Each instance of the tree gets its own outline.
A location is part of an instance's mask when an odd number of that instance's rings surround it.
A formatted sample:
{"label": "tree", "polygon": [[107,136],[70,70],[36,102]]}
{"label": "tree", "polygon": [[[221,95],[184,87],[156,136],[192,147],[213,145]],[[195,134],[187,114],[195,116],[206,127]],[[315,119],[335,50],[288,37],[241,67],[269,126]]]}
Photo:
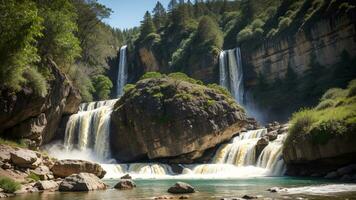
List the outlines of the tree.
{"label": "tree", "polygon": [[42,23],[43,19],[38,16],[38,10],[35,3],[28,1],[7,0],[0,3],[0,58],[0,88],[2,89],[6,88],[17,91],[25,81],[23,74],[24,70],[28,67],[30,67],[40,60],[40,58],[37,53],[36,39],[42,36],[41,30],[43,29]]}
{"label": "tree", "polygon": [[73,64],[76,59],[80,56],[81,50],[79,39],[75,35],[78,30],[76,22],[77,16],[73,4],[68,0],[37,0],[36,2],[39,9],[39,13],[42,18],[45,19],[43,24],[44,28],[43,33],[45,37],[43,37],[38,41],[39,53],[42,58],[50,58],[54,60],[59,66],[67,72],[69,67]]}
{"label": "tree", "polygon": [[107,100],[109,97],[110,92],[113,86],[113,85],[110,79],[107,77],[103,75],[99,75],[95,77],[94,76],[93,83],[95,90],[94,96],[95,96],[97,100]]}
{"label": "tree", "polygon": [[167,19],[167,14],[165,9],[162,4],[158,1],[154,9],[153,10],[153,21],[155,25],[156,28],[159,29],[166,23]]}
{"label": "tree", "polygon": [[206,44],[214,46],[221,49],[223,41],[223,37],[222,33],[219,28],[219,27],[215,21],[210,17],[208,16],[203,16],[200,21],[197,32],[197,40],[202,44]]}
{"label": "tree", "polygon": [[141,21],[141,27],[140,38],[143,39],[150,34],[155,32],[156,31],[155,28],[151,15],[147,10],[146,13],[145,13],[143,21]]}
{"label": "tree", "polygon": [[177,4],[178,6],[177,0],[171,0],[168,6],[168,10],[171,11],[176,8]]}

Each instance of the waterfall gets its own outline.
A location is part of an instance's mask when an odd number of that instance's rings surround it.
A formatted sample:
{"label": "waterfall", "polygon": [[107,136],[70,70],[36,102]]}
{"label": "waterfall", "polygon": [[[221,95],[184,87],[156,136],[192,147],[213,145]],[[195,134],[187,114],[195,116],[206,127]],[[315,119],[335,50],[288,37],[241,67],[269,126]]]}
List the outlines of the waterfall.
{"label": "waterfall", "polygon": [[241,53],[240,48],[235,48],[237,49],[225,50],[227,51],[222,51],[219,56],[219,68],[220,85],[224,87],[228,90],[230,91],[230,92],[238,103],[243,104],[244,91],[243,82],[243,71],[242,66]]}
{"label": "waterfall", "polygon": [[[271,141],[263,150],[256,160],[256,145],[259,139],[267,133],[267,129],[260,129],[258,130],[254,130],[243,133],[233,138],[230,143],[222,145],[217,151],[213,159],[213,164],[195,166],[192,171],[193,173],[204,174],[204,173],[209,174],[213,172],[225,172],[223,171],[237,172],[241,173],[242,169],[245,173],[252,172],[261,175],[261,174],[273,176],[280,176],[284,174],[285,170],[285,165],[282,156],[282,147],[285,136],[280,134],[275,141]],[[248,170],[245,169],[249,166]]]}
{"label": "waterfall", "polygon": [[113,178],[119,178],[126,174],[130,174],[133,178],[167,178],[173,175],[175,175],[174,174],[170,166],[166,164],[154,163],[135,163],[131,164],[103,164],[101,165],[107,173],[104,178],[106,179]]}
{"label": "waterfall", "polygon": [[122,95],[123,93],[123,89],[124,87],[127,82],[127,72],[128,74],[127,67],[127,54],[126,56],[127,49],[127,45],[120,47],[120,57],[118,70],[117,85],[117,95],[118,97]]}
{"label": "waterfall", "polygon": [[110,157],[109,137],[110,129],[110,118],[112,110],[114,105],[117,100],[110,100],[106,101],[94,102],[88,103],[84,103],[80,105],[79,112],[70,116],[66,126],[64,144],[66,150],[70,151],[74,149],[81,151],[91,151],[96,159],[100,161],[107,161]]}

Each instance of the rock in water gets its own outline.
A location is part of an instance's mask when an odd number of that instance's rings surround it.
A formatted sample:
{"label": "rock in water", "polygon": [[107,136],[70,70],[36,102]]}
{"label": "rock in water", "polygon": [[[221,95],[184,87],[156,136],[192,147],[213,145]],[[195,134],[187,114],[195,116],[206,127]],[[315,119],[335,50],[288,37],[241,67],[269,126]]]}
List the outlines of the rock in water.
{"label": "rock in water", "polygon": [[179,194],[190,193],[194,193],[195,191],[194,187],[193,187],[190,185],[186,183],[182,182],[177,182],[176,184],[168,189],[168,192],[174,194]]}
{"label": "rock in water", "polygon": [[121,180],[113,187],[120,190],[127,190],[132,189],[136,187],[136,184],[131,180],[127,179],[123,179]]}
{"label": "rock in water", "polygon": [[186,161],[193,161],[201,157],[205,150],[215,147],[219,144],[230,139],[244,127],[248,124],[246,115],[242,108],[238,105],[232,97],[218,89],[175,79],[173,78],[165,77],[163,78],[155,78],[145,79],[138,82],[135,87],[125,93],[115,105],[111,120],[112,120],[111,143],[115,158],[123,162],[135,161],[141,158],[147,158],[152,159],[174,157],[176,163],[186,163]]}
{"label": "rock in water", "polygon": [[70,176],[65,178],[60,184],[59,187],[59,191],[83,191],[102,190],[107,188],[106,184],[99,179],[96,175],[88,173],[82,173],[78,174],[74,174]]}
{"label": "rock in water", "polygon": [[128,174],[125,175],[120,178],[121,179],[132,179],[132,177]]}
{"label": "rock in water", "polygon": [[81,160],[58,160],[51,169],[52,173],[53,171],[54,176],[64,178],[73,174],[77,174],[82,172],[91,173],[95,175],[100,178],[102,178],[105,176],[106,172],[99,164]]}

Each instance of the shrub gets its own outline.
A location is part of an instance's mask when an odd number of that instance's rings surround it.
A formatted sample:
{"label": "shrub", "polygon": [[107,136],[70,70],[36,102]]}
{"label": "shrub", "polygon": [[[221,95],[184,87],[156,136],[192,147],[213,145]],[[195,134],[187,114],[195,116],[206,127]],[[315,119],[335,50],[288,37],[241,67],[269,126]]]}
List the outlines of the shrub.
{"label": "shrub", "polygon": [[327,108],[332,107],[335,105],[335,101],[331,99],[327,99],[325,100],[320,102],[316,108],[316,110],[322,110]]}
{"label": "shrub", "polygon": [[33,173],[32,171],[27,177],[29,179],[36,182],[37,181],[41,180],[39,176],[38,175]]}
{"label": "shrub", "polygon": [[158,72],[146,72],[145,74],[141,76],[140,80],[142,80],[152,78],[161,78],[162,76],[162,74]]}
{"label": "shrub", "polygon": [[292,20],[288,17],[282,17],[280,21],[279,22],[278,27],[279,31],[281,31],[288,27],[289,27],[289,26],[292,22]]}
{"label": "shrub", "polygon": [[12,193],[15,192],[15,191],[20,189],[21,187],[20,183],[17,182],[9,178],[5,177],[0,177],[0,188],[4,189],[4,191],[8,193]]}
{"label": "shrub", "polygon": [[356,96],[356,79],[355,79],[351,81],[348,86],[348,95],[346,96],[351,97]]}
{"label": "shrub", "polygon": [[133,84],[126,84],[123,89],[124,93],[125,93],[129,92],[135,88],[135,85]]}
{"label": "shrub", "polygon": [[93,78],[93,85],[95,89],[95,97],[99,100],[105,100],[109,98],[109,95],[113,86],[113,85],[110,79],[106,76],[102,75],[98,75]]}
{"label": "shrub", "polygon": [[25,69],[24,75],[27,84],[33,89],[36,94],[42,96],[42,97],[46,96],[48,92],[47,89],[47,82],[46,80],[35,68],[31,67],[26,70]]}
{"label": "shrub", "polygon": [[247,40],[251,38],[253,34],[252,29],[248,27],[245,28],[238,33],[237,37],[237,41],[240,42]]}
{"label": "shrub", "polygon": [[327,120],[329,121],[324,121],[319,124],[310,131],[312,136],[312,142],[316,144],[325,144],[333,137],[337,135],[341,135],[347,132],[347,129],[345,125],[342,121],[332,120]]}
{"label": "shrub", "polygon": [[321,99],[323,101],[329,99],[334,99],[346,97],[346,91],[342,89],[338,88],[333,88],[328,90],[324,93],[324,94]]}
{"label": "shrub", "polygon": [[260,28],[264,25],[264,21],[258,18],[256,19],[251,23],[252,29]]}
{"label": "shrub", "polygon": [[185,81],[190,83],[195,84],[203,85],[203,82],[202,81],[191,78],[187,75],[181,72],[174,72],[176,73],[172,73],[168,75],[168,77],[178,80],[180,80]]}
{"label": "shrub", "polygon": [[313,123],[315,123],[317,121],[317,117],[315,116],[315,112],[312,110],[305,109],[293,114],[292,118],[291,125],[289,132],[290,132],[290,136],[296,136],[299,134],[307,133],[311,130]]}

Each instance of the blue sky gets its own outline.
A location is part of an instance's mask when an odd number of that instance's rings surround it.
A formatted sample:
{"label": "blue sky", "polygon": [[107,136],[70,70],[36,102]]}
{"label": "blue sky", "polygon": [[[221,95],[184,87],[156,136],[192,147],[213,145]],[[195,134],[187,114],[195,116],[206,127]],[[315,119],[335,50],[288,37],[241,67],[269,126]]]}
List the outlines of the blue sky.
{"label": "blue sky", "polygon": [[[107,7],[112,8],[113,12],[109,19],[105,19],[104,21],[113,27],[122,29],[127,28],[131,28],[139,25],[142,19],[144,14],[147,10],[152,11],[152,10],[157,2],[157,0],[99,0],[97,1],[103,4]],[[166,8],[170,0],[159,0]]]}

